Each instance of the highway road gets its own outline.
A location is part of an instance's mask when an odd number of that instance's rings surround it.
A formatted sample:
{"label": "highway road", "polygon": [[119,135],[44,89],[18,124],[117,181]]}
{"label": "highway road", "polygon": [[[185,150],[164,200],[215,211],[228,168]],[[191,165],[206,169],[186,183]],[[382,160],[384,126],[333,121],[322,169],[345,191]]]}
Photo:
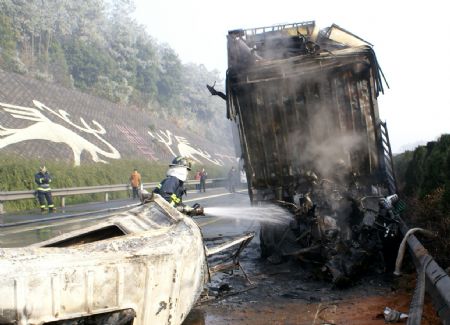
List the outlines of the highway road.
{"label": "highway road", "polygon": [[[0,247],[20,247],[48,239],[73,230],[92,225],[101,220],[118,213],[123,209],[128,209],[140,203],[129,199],[97,203],[86,204],[66,207],[64,211],[60,210],[56,213],[40,215],[36,210],[26,214],[14,215],[4,215],[0,230]],[[221,207],[248,208],[250,204],[247,191],[242,189],[235,193],[229,193],[225,188],[213,188],[203,192],[189,191],[184,202],[191,205],[197,202],[207,208],[212,207],[217,208]],[[222,218],[209,215],[194,217],[202,229],[204,237],[213,237],[218,235],[229,236],[237,235],[248,229],[256,227],[256,223],[251,220],[240,220],[238,216]]]}
{"label": "highway road", "polygon": [[[292,261],[277,265],[272,265],[260,259],[258,234],[241,255],[240,262],[248,277],[241,271],[235,271],[233,275],[220,273],[213,276],[207,288],[209,300],[201,300],[188,316],[183,325],[216,325],[235,324],[239,325],[282,324],[317,324],[326,322],[330,324],[360,324],[371,325],[384,324],[384,318],[379,316],[387,306],[407,312],[411,297],[411,285],[405,290],[398,284],[389,280],[385,280],[383,275],[372,274],[355,281],[354,286],[345,290],[336,290],[331,284],[317,279],[307,268],[303,269],[298,262]],[[48,239],[57,235],[91,225],[121,210],[111,211],[120,207],[128,208],[139,203],[131,200],[123,200],[68,207],[63,211],[50,215],[42,215],[35,213],[3,216],[4,227],[0,227],[0,247],[19,247]],[[191,205],[197,202],[205,207],[206,215],[194,217],[201,229],[207,246],[214,245],[217,238],[234,237],[250,231],[259,232],[259,214],[266,218],[271,216],[261,209],[255,214],[251,213],[247,190],[241,190],[236,193],[228,193],[224,188],[215,188],[203,193],[189,192],[184,202]],[[436,325],[440,323],[430,303],[425,304],[423,325]],[[413,284],[414,275],[404,279]],[[208,214],[207,211],[224,212],[217,214]],[[225,288],[230,291],[221,292],[219,288]]]}

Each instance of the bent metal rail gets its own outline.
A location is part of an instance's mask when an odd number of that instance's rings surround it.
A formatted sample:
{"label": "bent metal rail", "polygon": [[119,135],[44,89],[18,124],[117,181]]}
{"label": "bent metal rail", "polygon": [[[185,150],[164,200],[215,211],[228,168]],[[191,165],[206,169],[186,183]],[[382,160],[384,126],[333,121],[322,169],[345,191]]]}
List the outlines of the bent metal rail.
{"label": "bent metal rail", "polygon": [[[107,185],[83,187],[65,188],[58,188],[52,189],[52,196],[61,198],[61,207],[65,207],[65,197],[69,196],[87,194],[105,193],[105,201],[109,201],[109,193],[114,192],[131,190],[131,186],[128,184],[116,184],[114,185]],[[10,201],[35,198],[35,190],[28,190],[26,191],[16,191],[0,192],[0,214],[4,213],[3,202]],[[221,178],[216,179],[207,179],[205,183],[213,187],[218,187],[224,185],[226,180]],[[144,188],[152,189],[158,185],[158,182],[154,182],[150,183],[143,183]],[[200,182],[196,180],[189,180],[185,183],[189,189]]]}
{"label": "bent metal rail", "polygon": [[[408,248],[416,268],[418,280],[416,284],[416,291],[425,289],[431,297],[436,312],[443,322],[443,325],[450,325],[450,277],[436,262],[416,237],[412,233],[407,239]],[[407,325],[420,324],[421,314],[420,308],[415,308],[417,303],[415,293],[411,305],[409,318]],[[402,219],[401,226],[401,231],[405,237],[409,229]],[[415,311],[419,309],[419,312]]]}

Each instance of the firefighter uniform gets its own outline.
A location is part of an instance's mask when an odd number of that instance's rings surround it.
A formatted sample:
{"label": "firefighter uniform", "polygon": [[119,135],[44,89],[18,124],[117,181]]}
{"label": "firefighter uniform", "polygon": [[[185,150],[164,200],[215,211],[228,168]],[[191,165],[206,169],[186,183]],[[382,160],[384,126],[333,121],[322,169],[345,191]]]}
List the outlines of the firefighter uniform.
{"label": "firefighter uniform", "polygon": [[184,182],[180,180],[174,176],[168,176],[155,188],[153,192],[160,195],[174,207],[178,206],[182,204],[182,197],[186,192],[184,186]]}
{"label": "firefighter uniform", "polygon": [[53,212],[55,208],[53,203],[51,191],[50,184],[52,180],[50,175],[45,167],[41,167],[39,172],[35,174],[35,181],[38,186],[37,190],[37,194],[40,206],[42,212],[46,211],[46,201],[47,201],[49,212]]}
{"label": "firefighter uniform", "polygon": [[191,163],[184,157],[179,156],[173,159],[172,163],[169,164],[169,168],[166,174],[166,178],[154,189],[153,193],[159,194],[161,196],[180,212],[190,216],[200,215],[204,215],[204,208],[197,203],[192,207],[182,204],[182,196],[186,194],[186,190],[183,183],[187,180],[188,173],[191,169]]}
{"label": "firefighter uniform", "polygon": [[172,162],[169,164],[169,168],[166,174],[166,178],[155,188],[153,192],[160,195],[174,207],[183,206],[182,201],[182,196],[187,193],[184,187],[184,183],[187,179],[188,173],[191,169],[191,165],[189,161],[184,157],[179,156],[174,158]]}

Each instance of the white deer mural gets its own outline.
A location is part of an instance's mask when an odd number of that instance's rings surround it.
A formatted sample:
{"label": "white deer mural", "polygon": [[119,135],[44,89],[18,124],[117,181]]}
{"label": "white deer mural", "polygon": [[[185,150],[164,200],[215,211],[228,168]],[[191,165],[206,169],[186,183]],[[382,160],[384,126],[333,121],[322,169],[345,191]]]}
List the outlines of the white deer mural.
{"label": "white deer mural", "polygon": [[[10,145],[24,141],[35,140],[45,140],[57,143],[62,143],[66,144],[72,149],[75,166],[80,165],[80,158],[83,151],[87,151],[95,162],[108,163],[99,157],[99,154],[105,157],[113,159],[118,159],[122,156],[115,148],[100,136],[106,133],[105,128],[93,119],[92,124],[96,126],[93,128],[88,125],[83,118],[79,118],[83,126],[75,125],[69,118],[70,115],[65,111],[60,109],[58,113],[36,100],[32,100],[35,108],[18,106],[4,103],[0,103],[0,108],[11,115],[13,118],[37,122],[27,127],[15,129],[7,128],[0,125],[0,149]],[[76,133],[60,124],[54,122],[45,116],[44,113],[49,113],[57,117],[64,122],[84,133],[86,133],[94,136],[108,147],[109,151],[105,151]]]}
{"label": "white deer mural", "polygon": [[[165,131],[159,130],[159,132],[154,134],[148,130],[148,134],[152,137],[158,140],[158,142],[163,143],[171,153],[173,156],[177,156],[172,148],[172,145],[176,145],[179,155],[189,158],[197,162],[200,162],[199,158],[202,158],[216,165],[221,166],[225,165],[221,159],[215,159],[206,151],[200,149],[192,147],[189,142],[186,138],[181,136],[177,136],[173,134],[168,130]],[[174,139],[175,141],[171,140]]]}

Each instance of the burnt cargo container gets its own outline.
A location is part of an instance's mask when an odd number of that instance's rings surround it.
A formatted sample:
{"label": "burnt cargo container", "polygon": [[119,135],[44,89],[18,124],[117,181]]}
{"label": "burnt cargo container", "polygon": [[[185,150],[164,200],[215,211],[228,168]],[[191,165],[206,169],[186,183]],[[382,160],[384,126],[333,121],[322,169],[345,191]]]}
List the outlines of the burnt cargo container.
{"label": "burnt cargo container", "polygon": [[[226,94],[219,95],[227,101],[227,117],[236,123],[236,138],[246,174],[249,194],[253,204],[276,203],[286,208],[294,217],[289,225],[261,224],[261,254],[275,264],[291,256],[319,267],[317,274],[322,274],[337,284],[346,284],[363,271],[377,266],[384,270],[392,258],[389,254],[398,243],[398,222],[391,203],[397,199],[396,195],[386,196],[395,192],[395,180],[386,125],[380,121],[376,97],[383,91],[383,76],[371,44],[336,25],[319,30],[313,21],[301,23],[243,30],[233,30],[228,32],[228,64]],[[213,95],[218,93],[212,87],[208,87]],[[387,254],[380,254],[384,250]]]}
{"label": "burnt cargo container", "polygon": [[228,40],[227,103],[228,117],[237,123],[240,147],[248,182],[250,196],[253,202],[277,199],[291,201],[299,184],[303,181],[305,173],[314,172],[324,179],[333,178],[336,169],[344,167],[356,174],[362,183],[390,188],[396,183],[393,175],[385,172],[390,165],[388,139],[384,138],[377,105],[377,96],[383,91],[382,76],[371,44],[335,25],[320,31],[312,20],[307,22],[243,30],[229,31]]}

